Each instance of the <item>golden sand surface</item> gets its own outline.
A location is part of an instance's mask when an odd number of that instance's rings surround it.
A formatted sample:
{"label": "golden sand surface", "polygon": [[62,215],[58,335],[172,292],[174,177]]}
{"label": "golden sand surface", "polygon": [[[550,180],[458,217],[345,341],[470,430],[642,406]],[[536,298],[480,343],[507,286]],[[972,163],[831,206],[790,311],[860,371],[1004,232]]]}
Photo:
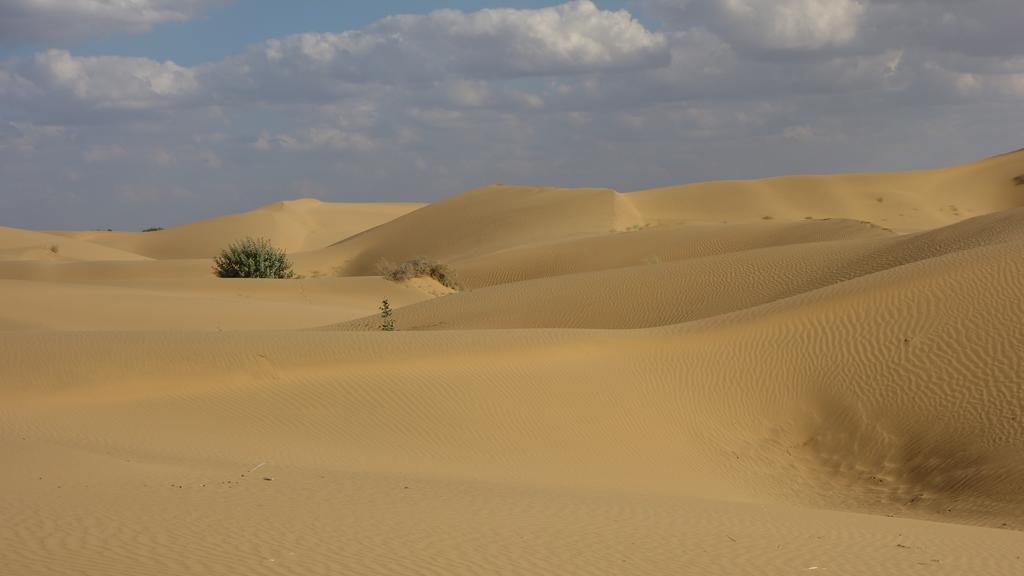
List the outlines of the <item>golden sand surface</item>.
{"label": "golden sand surface", "polygon": [[[0,575],[360,574],[1024,575],[1024,185],[1024,151],[961,166],[908,173],[792,177],[696,184],[634,192],[493,185],[428,204],[342,204],[299,199],[153,233],[0,230]],[[218,279],[210,261],[227,242],[262,235],[288,251],[301,278],[290,280]],[[453,292],[426,278],[396,284],[377,276],[377,260],[399,261],[422,255],[451,265],[464,289]],[[388,297],[399,331],[380,332],[376,309]]]}

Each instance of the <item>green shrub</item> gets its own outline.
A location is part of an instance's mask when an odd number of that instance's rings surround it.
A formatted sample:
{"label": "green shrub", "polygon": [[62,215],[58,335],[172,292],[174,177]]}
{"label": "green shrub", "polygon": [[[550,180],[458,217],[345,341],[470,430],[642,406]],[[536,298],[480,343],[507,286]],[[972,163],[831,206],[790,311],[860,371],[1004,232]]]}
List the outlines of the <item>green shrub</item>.
{"label": "green shrub", "polygon": [[395,331],[395,324],[392,315],[392,310],[386,297],[382,302],[380,309],[381,324],[380,329],[383,331]]}
{"label": "green shrub", "polygon": [[272,278],[281,279],[294,277],[290,262],[284,250],[276,248],[266,238],[246,238],[229,245],[215,258],[214,273],[221,278]]}
{"label": "green shrub", "polygon": [[447,265],[422,257],[417,257],[399,264],[394,264],[385,259],[381,259],[377,264],[378,271],[385,279],[397,282],[420,277],[428,277],[432,278],[444,286],[456,290],[460,289],[453,270]]}

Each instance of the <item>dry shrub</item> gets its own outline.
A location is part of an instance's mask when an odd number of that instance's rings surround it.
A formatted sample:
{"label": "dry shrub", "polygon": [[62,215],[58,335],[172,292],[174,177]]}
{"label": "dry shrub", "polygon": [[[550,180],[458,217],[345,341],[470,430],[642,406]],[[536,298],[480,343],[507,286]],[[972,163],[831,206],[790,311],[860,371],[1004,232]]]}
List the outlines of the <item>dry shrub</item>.
{"label": "dry shrub", "polygon": [[454,272],[449,266],[424,257],[417,257],[398,264],[393,263],[383,258],[378,261],[377,268],[379,273],[387,280],[397,282],[422,277],[430,277],[445,286],[454,290],[459,290],[460,286],[455,278]]}

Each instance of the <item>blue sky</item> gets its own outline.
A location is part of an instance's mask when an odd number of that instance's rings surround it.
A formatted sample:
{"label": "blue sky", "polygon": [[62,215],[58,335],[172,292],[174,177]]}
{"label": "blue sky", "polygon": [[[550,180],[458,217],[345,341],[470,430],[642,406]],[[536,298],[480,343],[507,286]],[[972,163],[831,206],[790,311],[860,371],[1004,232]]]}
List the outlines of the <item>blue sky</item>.
{"label": "blue sky", "polygon": [[49,0],[3,0],[0,11],[0,225],[40,228],[136,228],[172,225],[289,198],[312,197],[333,201],[432,201],[492,182],[569,186],[603,186],[625,191],[703,180],[764,177],[785,174],[913,169],[967,162],[1024,146],[1024,15],[1017,0],[977,0],[970,3],[903,0],[653,0],[288,2],[264,0],[82,0],[58,4]]}

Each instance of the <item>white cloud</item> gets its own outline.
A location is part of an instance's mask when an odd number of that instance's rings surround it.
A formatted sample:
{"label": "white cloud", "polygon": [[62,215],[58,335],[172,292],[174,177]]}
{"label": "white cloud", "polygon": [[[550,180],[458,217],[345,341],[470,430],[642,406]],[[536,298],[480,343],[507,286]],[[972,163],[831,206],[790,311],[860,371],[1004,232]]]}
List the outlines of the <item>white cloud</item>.
{"label": "white cloud", "polygon": [[704,26],[718,33],[738,47],[756,51],[808,51],[846,45],[858,38],[866,10],[866,0],[637,0],[640,6],[656,16],[678,27]]}
{"label": "white cloud", "polygon": [[149,110],[175,104],[197,93],[199,87],[193,70],[168,62],[160,63],[149,59],[106,56],[100,57],[76,57],[64,50],[49,50],[34,55],[26,61],[8,63],[0,66],[0,95],[26,108],[63,117],[82,111],[116,111]]}
{"label": "white cloud", "polygon": [[332,149],[336,151],[368,151],[373,149],[375,144],[372,138],[368,135],[353,131],[346,131],[335,127],[313,126],[295,135],[277,135],[276,140],[282,148],[292,151],[306,151],[320,149]]}
{"label": "white cloud", "polygon": [[996,100],[1024,101],[1024,73],[990,74],[982,74],[970,72],[960,72],[948,69],[933,61],[928,61],[923,68],[923,82],[935,92],[948,95],[948,98],[963,101]]}
{"label": "white cloud", "polygon": [[50,49],[23,60],[0,63],[0,99],[5,97],[44,117],[48,108],[60,108],[62,117],[87,111],[126,112],[190,105],[236,104],[241,101],[285,102],[295,100],[327,102],[372,93],[378,96],[382,86],[420,85],[423,92],[437,97],[433,86],[444,86],[445,98],[458,106],[490,106],[506,104],[531,108],[543,107],[544,99],[531,91],[494,89],[493,82],[514,78],[635,70],[667,65],[671,59],[666,37],[646,29],[624,11],[602,11],[588,0],[578,0],[558,6],[534,10],[491,9],[470,13],[445,10],[424,15],[389,17],[362,30],[332,34],[310,33],[265,41],[232,58],[192,68],[147,59],[109,56],[79,58],[64,50]]}
{"label": "white cloud", "polygon": [[723,28],[737,41],[758,49],[775,50],[814,50],[832,46],[844,46],[857,37],[865,10],[864,5],[857,0],[718,0],[716,6]]}
{"label": "white cloud", "polygon": [[493,9],[470,13],[448,10],[439,11],[426,16],[397,16],[388,18],[371,28],[370,33],[391,38],[399,38],[411,50],[437,50],[430,55],[449,71],[471,77],[555,75],[663,65],[667,62],[666,41],[658,34],[650,32],[624,11],[613,12],[600,10],[589,0],[577,0],[563,5],[536,10]]}
{"label": "white cloud", "polygon": [[916,45],[934,52],[956,53],[974,56],[1010,56],[1024,52],[1024,34],[1020,33],[1022,16],[1020,0],[658,0],[632,0],[632,4],[674,29],[704,28],[714,31],[737,47],[756,53],[768,51],[811,51],[846,47],[864,51],[905,48]]}
{"label": "white cloud", "polygon": [[58,42],[105,35],[114,32],[142,32],[159,23],[185,21],[199,14],[208,7],[224,3],[229,0],[4,0],[0,5],[0,45],[15,45],[23,43],[48,42]]}
{"label": "white cloud", "polygon": [[450,77],[482,80],[631,70],[668,65],[670,58],[666,38],[645,28],[627,12],[599,10],[590,0],[576,0],[562,5],[534,10],[492,9],[469,13],[446,9],[425,15],[390,16],[364,29],[340,33],[310,33],[269,40],[249,49],[245,54],[204,68],[202,73],[224,93],[248,92],[271,96],[331,97],[364,90],[367,83],[399,84],[431,82]]}
{"label": "white cloud", "polygon": [[916,45],[934,52],[955,53],[985,57],[1019,55],[1024,49],[1024,36],[1021,32],[1023,11],[1019,0],[869,0],[865,26],[875,30],[868,41],[875,43]]}

